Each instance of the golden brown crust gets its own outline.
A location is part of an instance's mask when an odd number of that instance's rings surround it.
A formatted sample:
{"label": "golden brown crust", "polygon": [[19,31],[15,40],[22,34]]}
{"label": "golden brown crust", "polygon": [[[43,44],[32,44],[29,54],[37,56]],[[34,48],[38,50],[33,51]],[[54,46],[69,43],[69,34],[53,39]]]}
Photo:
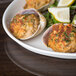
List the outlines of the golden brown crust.
{"label": "golden brown crust", "polygon": [[43,6],[49,3],[50,3],[51,0],[26,0],[26,5],[23,7],[26,9],[32,8],[39,9]]}
{"label": "golden brown crust", "polygon": [[37,31],[39,23],[39,18],[33,14],[27,15],[29,14],[25,15],[18,15],[20,14],[16,15],[13,19],[10,24],[10,30],[16,38],[20,39],[25,37],[26,38],[32,35]]}
{"label": "golden brown crust", "polygon": [[76,52],[76,32],[74,30],[73,26],[70,24],[69,24],[65,26],[63,25],[65,24],[60,24],[56,26],[53,26],[52,33],[50,33],[50,35],[48,39],[48,47],[52,48],[54,51],[59,52]]}

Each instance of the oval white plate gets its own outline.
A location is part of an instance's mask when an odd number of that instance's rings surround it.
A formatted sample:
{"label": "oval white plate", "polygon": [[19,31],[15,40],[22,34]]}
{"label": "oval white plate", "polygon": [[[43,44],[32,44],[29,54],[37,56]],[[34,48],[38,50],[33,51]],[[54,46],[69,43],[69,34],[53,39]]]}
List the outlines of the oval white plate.
{"label": "oval white plate", "polygon": [[60,58],[69,59],[76,59],[76,53],[63,53],[55,52],[51,49],[46,47],[43,43],[42,40],[42,36],[45,30],[39,35],[34,38],[30,39],[26,41],[21,41],[17,39],[10,33],[9,28],[9,24],[12,18],[18,11],[23,10],[23,8],[25,4],[25,0],[14,0],[8,7],[5,12],[3,16],[3,21],[2,21],[3,23],[3,27],[5,31],[8,35],[10,38],[11,38],[20,45],[25,48],[33,52],[47,56]]}

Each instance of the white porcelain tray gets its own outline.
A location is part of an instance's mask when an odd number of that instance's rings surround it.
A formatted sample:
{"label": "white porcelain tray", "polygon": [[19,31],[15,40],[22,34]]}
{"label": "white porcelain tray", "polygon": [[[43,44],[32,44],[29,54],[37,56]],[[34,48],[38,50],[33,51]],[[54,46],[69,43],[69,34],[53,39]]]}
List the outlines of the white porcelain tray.
{"label": "white porcelain tray", "polygon": [[5,31],[8,35],[8,36],[18,43],[18,44],[27,49],[30,51],[43,55],[47,56],[60,58],[69,59],[76,59],[76,53],[63,53],[55,52],[51,49],[46,47],[43,43],[42,40],[42,36],[45,30],[39,35],[34,38],[30,39],[26,41],[21,41],[17,39],[10,33],[9,28],[9,24],[11,20],[12,17],[19,11],[23,10],[23,8],[25,4],[25,0],[14,0],[8,7],[5,12],[3,16],[3,22],[2,20],[3,24],[3,27]]}

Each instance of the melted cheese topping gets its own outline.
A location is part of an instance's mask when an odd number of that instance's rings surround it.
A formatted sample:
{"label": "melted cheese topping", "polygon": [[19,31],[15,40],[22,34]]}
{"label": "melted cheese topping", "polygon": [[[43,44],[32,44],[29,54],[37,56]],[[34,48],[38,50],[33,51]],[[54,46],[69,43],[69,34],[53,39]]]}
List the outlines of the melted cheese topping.
{"label": "melted cheese topping", "polygon": [[51,32],[48,40],[48,46],[54,50],[54,51],[61,52],[75,52],[76,50],[76,30],[75,32],[76,29],[70,24],[69,24],[65,26],[63,25],[65,24],[60,24],[56,26],[54,24],[53,27],[52,34]]}
{"label": "melted cheese topping", "polygon": [[47,4],[50,3],[51,0],[26,0],[27,3],[26,4],[24,8],[26,9],[33,8],[38,9]]}
{"label": "melted cheese topping", "polygon": [[37,31],[39,23],[39,17],[38,17],[33,14],[27,15],[29,14],[25,15],[19,15],[19,14],[15,16],[10,24],[10,29],[14,36],[19,39],[21,38],[25,38],[29,37],[35,33]]}

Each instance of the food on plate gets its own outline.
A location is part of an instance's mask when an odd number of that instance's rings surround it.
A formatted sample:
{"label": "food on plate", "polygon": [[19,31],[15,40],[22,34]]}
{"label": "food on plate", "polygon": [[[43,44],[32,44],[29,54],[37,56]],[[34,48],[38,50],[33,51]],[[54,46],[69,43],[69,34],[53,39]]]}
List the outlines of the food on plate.
{"label": "food on plate", "polygon": [[48,47],[53,49],[54,51],[59,52],[63,52],[67,53],[67,52],[71,53],[72,52],[76,52],[76,29],[72,24],[68,24],[58,23],[59,24],[55,24],[47,29],[43,36],[43,40],[44,44],[48,46]]}
{"label": "food on plate", "polygon": [[33,37],[37,35],[42,32],[43,28],[44,29],[46,25],[46,20],[44,16],[34,9],[29,9],[25,10],[17,14],[16,13],[16,17],[15,15],[10,24],[10,30],[15,37],[19,39],[25,40]]}
{"label": "food on plate", "polygon": [[71,6],[75,1],[76,3],[76,0],[59,0],[58,6]]}
{"label": "food on plate", "polygon": [[36,32],[38,28],[39,22],[40,22],[38,17],[33,14],[29,14],[25,15],[27,14],[23,15],[17,14],[13,19],[10,25],[10,28],[14,35],[18,38],[20,38],[24,37],[24,34],[26,38],[30,36]]}
{"label": "food on plate", "polygon": [[[46,18],[47,24],[46,26],[47,28],[56,23],[60,23],[53,17],[53,15],[47,11],[46,13],[45,11],[44,17]],[[54,4],[53,4],[49,6],[50,8],[55,7],[57,7],[58,3],[58,2],[59,1],[55,0]]]}
{"label": "food on plate", "polygon": [[34,8],[38,10],[42,10],[40,11],[46,10],[49,6],[50,5],[54,3],[56,1],[54,0],[26,0],[26,5],[25,3],[24,9]]}
{"label": "food on plate", "polygon": [[75,15],[72,22],[74,24],[76,24],[76,15]]}
{"label": "food on plate", "polygon": [[58,0],[55,0],[56,1],[52,4],[48,6],[50,7],[57,7],[58,5]]}
{"label": "food on plate", "polygon": [[[53,24],[56,24],[56,23],[72,23],[73,22],[73,19],[76,14],[76,6],[70,6],[70,7],[53,7],[53,6],[57,6],[57,3],[50,6],[50,8],[48,8],[48,12],[47,12],[44,15],[46,19],[47,22],[47,26],[46,26],[47,28],[53,25]],[[67,19],[69,22],[67,22]],[[67,13],[65,14],[65,12]],[[53,10],[53,9],[55,9]],[[53,13],[54,12],[54,13]],[[69,19],[69,20],[68,19]],[[65,21],[64,20],[65,20]]]}
{"label": "food on plate", "polygon": [[69,23],[70,21],[70,8],[69,7],[65,7],[61,8],[54,7],[52,8],[48,8],[48,10],[53,16],[56,20],[56,21],[60,22]]}

